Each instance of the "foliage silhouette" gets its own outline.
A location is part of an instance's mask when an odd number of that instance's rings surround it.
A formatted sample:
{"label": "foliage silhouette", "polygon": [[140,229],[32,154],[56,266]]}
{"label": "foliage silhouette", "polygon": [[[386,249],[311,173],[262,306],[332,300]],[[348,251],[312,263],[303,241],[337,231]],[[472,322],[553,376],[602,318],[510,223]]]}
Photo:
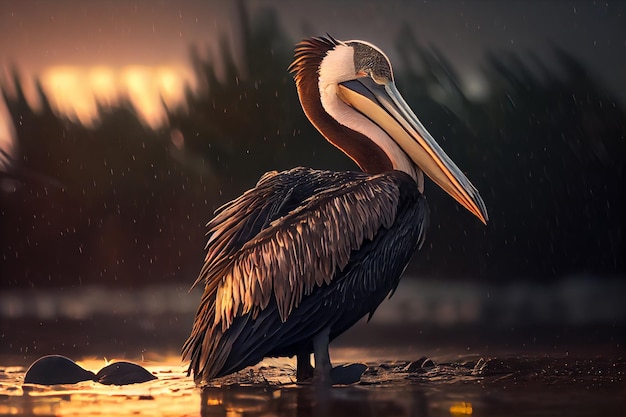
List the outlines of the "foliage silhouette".
{"label": "foliage silhouette", "polygon": [[[489,96],[479,102],[467,100],[459,89],[448,89],[446,96],[453,98],[449,106],[466,121],[464,126],[443,110],[424,119],[440,130],[435,137],[444,138],[443,146],[468,173],[484,196],[490,212],[490,223],[480,240],[481,231],[450,204],[438,201],[442,193],[429,189],[433,224],[427,245],[434,248],[435,263],[426,262],[430,255],[427,250],[425,269],[437,273],[447,245],[454,260],[448,267],[450,273],[461,276],[470,271],[496,279],[500,277],[528,277],[539,279],[574,274],[622,274],[624,265],[620,254],[623,249],[623,158],[625,151],[626,116],[616,101],[593,80],[581,63],[557,48],[554,52],[561,68],[536,75],[518,56],[489,55],[485,73],[489,82]],[[455,80],[442,80],[444,76],[452,77],[453,71],[439,69],[427,52],[413,48],[402,53],[410,61],[412,54],[421,56],[428,71],[438,71],[439,86],[457,86]],[[415,83],[416,77],[413,70],[406,78],[402,74],[397,82]],[[460,222],[462,227],[445,227],[445,232],[439,234],[440,226]],[[420,97],[421,107],[429,97]],[[408,102],[417,103],[412,96]],[[422,264],[418,256],[416,264]]]}
{"label": "foliage silhouette", "polygon": [[[241,57],[237,57],[223,39],[219,58],[206,57],[194,46],[189,53],[199,88],[187,88],[185,106],[168,110],[169,126],[155,131],[145,126],[127,100],[111,106],[100,104],[98,123],[88,128],[54,112],[42,88],[38,87],[41,110],[33,111],[25,100],[18,75],[1,87],[16,131],[20,157],[15,163],[63,185],[26,180],[4,193],[0,202],[0,272],[3,287],[96,283],[136,285],[165,281],[189,285],[203,260],[204,225],[215,208],[252,186],[264,171],[302,165],[331,169],[356,169],[355,165],[321,137],[308,122],[300,108],[291,76],[287,73],[294,42],[285,35],[274,12],[268,9],[250,17],[240,2]],[[626,126],[624,110],[571,55],[558,49],[554,52],[562,68],[533,72],[517,55],[488,55],[484,69],[488,82],[488,96],[477,102],[465,96],[454,70],[439,51],[422,47],[408,27],[399,36],[396,44],[404,61],[396,69],[396,83],[423,123],[481,191],[490,212],[490,224],[485,228],[430,182],[426,190],[432,213],[427,242],[410,267],[412,275],[471,277],[494,280],[520,278],[541,280],[571,274],[623,274],[623,161]]]}

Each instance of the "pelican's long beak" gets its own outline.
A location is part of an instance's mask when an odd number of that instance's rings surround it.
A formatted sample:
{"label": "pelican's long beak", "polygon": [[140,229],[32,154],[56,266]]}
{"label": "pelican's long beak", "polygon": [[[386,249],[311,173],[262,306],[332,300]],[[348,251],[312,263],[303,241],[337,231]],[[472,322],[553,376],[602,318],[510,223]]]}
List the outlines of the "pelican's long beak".
{"label": "pelican's long beak", "polygon": [[389,81],[384,84],[379,84],[369,77],[362,77],[338,84],[338,96],[346,103],[370,119],[386,132],[402,149],[422,171],[457,201],[486,224],[488,217],[485,205],[476,188],[442,149],[422,124],[404,100],[398,91],[393,81]]}

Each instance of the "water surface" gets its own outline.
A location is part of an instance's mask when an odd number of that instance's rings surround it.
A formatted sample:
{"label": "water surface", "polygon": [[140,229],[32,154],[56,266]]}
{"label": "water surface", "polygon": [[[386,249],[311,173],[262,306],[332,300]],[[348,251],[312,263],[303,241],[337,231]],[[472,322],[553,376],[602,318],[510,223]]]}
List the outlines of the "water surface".
{"label": "water surface", "polygon": [[[75,415],[233,416],[302,415],[341,416],[347,415],[370,416],[516,415],[529,416],[569,415],[574,416],[599,415],[622,415],[626,410],[624,376],[626,362],[622,359],[536,356],[530,357],[479,357],[470,355],[426,364],[416,361],[367,361],[368,368],[359,383],[325,389],[312,384],[295,384],[293,361],[269,359],[256,366],[217,380],[202,389],[196,387],[176,358],[164,358],[161,362],[142,362],[159,380],[124,386],[106,386],[92,382],[47,387],[21,384],[26,367],[5,367],[0,370],[0,415],[66,416]],[[96,370],[105,364],[100,360],[79,361],[84,368]],[[333,355],[342,359],[353,354],[352,349],[334,349]]]}
{"label": "water surface", "polygon": [[[50,292],[23,290],[5,291],[0,298],[0,415],[67,416],[149,415],[154,416],[266,416],[274,415],[346,416],[561,416],[626,416],[624,336],[626,330],[622,291],[610,288],[601,293],[583,288],[568,299],[558,287],[540,292],[530,288],[526,298],[521,291],[468,288],[445,283],[438,286],[422,284],[419,288],[400,287],[394,298],[383,303],[371,323],[360,322],[330,345],[333,364],[360,362],[369,365],[358,384],[322,389],[310,384],[296,384],[294,360],[269,358],[256,366],[214,381],[202,389],[195,386],[180,358],[180,347],[189,332],[199,295],[175,288],[149,288],[137,291],[91,288]],[[45,387],[21,384],[28,365],[46,354],[64,354],[95,373],[110,361],[127,360],[140,364],[159,377],[155,381],[123,386],[106,386],[93,382]],[[567,307],[560,316],[552,311],[559,305]]]}

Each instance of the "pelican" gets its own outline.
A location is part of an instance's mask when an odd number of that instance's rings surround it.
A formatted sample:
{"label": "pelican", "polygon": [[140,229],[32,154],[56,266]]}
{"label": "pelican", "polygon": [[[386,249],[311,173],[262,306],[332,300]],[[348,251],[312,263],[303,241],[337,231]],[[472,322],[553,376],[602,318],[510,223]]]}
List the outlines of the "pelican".
{"label": "pelican", "polygon": [[[346,154],[357,164],[361,172],[337,172],[300,167],[281,172],[268,172],[261,177],[255,187],[218,209],[208,224],[207,256],[195,285],[203,281],[205,286],[190,335],[183,347],[183,358],[190,361],[188,371],[198,385],[256,364],[266,357],[296,357],[296,380],[330,381],[331,364],[328,349],[329,343],[366,315],[372,316],[381,302],[393,293],[411,256],[423,243],[430,213],[424,195],[424,173],[486,225],[488,218],[486,207],[477,190],[435,141],[398,92],[389,59],[378,47],[360,40],[340,41],[330,36],[306,39],[295,45],[295,59],[288,70],[293,73],[301,105],[307,117],[327,140]],[[314,369],[309,361],[312,353],[314,357]]]}

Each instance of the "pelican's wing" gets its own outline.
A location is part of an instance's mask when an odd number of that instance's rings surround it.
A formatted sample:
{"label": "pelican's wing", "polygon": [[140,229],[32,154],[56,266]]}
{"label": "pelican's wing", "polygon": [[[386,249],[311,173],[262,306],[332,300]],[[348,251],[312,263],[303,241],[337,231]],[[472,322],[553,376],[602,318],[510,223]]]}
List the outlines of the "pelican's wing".
{"label": "pelican's wing", "polygon": [[207,225],[208,231],[207,253],[203,267],[194,285],[204,281],[207,287],[212,289],[222,276],[215,272],[222,270],[239,254],[243,247],[258,236],[260,232],[268,228],[277,220],[297,209],[307,200],[322,190],[337,187],[367,175],[360,172],[346,172],[339,175],[335,172],[315,170],[304,168],[295,168],[291,170],[280,172],[272,171],[263,175],[255,187],[247,191],[243,195],[219,208],[214,217]]}
{"label": "pelican's wing", "polygon": [[214,325],[221,326],[223,332],[230,326],[234,317],[250,313],[255,317],[269,302],[271,297],[275,297],[281,320],[285,321],[292,310],[298,306],[303,296],[310,294],[315,287],[330,283],[337,270],[342,270],[348,264],[353,250],[359,249],[365,239],[372,240],[381,227],[389,228],[394,221],[399,197],[398,184],[384,176],[374,176],[349,182],[323,190],[311,196],[285,215],[276,219],[243,245],[236,255],[212,263],[206,271],[207,276],[220,277],[216,295]]}
{"label": "pelican's wing", "polygon": [[[192,357],[192,363],[197,362],[200,346],[209,328],[213,327],[215,315],[216,293],[225,280],[225,272],[235,259],[240,256],[242,248],[276,220],[296,209],[319,191],[337,186],[367,176],[360,172],[346,172],[339,174],[334,172],[315,170],[300,167],[281,172],[272,171],[263,175],[254,188],[248,190],[244,194],[219,208],[214,217],[207,225],[208,231],[207,253],[204,264],[194,286],[204,281],[205,289],[195,318],[191,336],[183,347],[183,357]],[[209,353],[205,349],[203,354]]]}
{"label": "pelican's wing", "polygon": [[[339,271],[348,266],[353,250],[358,250],[366,240],[372,240],[381,227],[389,228],[395,219],[400,193],[397,180],[394,176],[384,175],[371,176],[363,173],[335,173],[302,169],[264,176],[256,187],[220,209],[209,225],[210,238],[207,247],[207,257],[199,279],[205,281],[205,290],[197,313],[192,332],[183,349],[183,354],[191,358],[190,369],[197,375],[202,368],[205,378],[210,378],[217,374],[228,354],[222,337],[237,316],[249,315],[254,319],[274,298],[280,319],[285,322],[289,315],[314,288],[330,283]],[[227,338],[236,339],[237,335],[230,332]]]}

